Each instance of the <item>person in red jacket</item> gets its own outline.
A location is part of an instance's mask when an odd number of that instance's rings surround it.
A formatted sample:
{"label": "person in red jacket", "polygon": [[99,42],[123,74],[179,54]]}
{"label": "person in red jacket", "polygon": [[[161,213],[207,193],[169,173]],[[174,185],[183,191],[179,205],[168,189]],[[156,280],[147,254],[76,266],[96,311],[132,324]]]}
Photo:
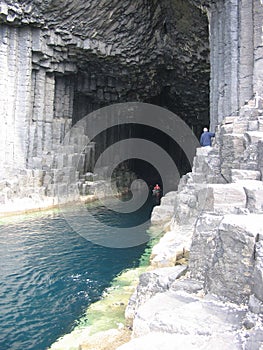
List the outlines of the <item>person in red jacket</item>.
{"label": "person in red jacket", "polygon": [[153,189],[152,194],[155,196],[160,196],[161,191],[161,187],[157,184],[156,184]]}
{"label": "person in red jacket", "polygon": [[159,191],[162,189],[160,187],[157,183],[154,187],[154,190]]}

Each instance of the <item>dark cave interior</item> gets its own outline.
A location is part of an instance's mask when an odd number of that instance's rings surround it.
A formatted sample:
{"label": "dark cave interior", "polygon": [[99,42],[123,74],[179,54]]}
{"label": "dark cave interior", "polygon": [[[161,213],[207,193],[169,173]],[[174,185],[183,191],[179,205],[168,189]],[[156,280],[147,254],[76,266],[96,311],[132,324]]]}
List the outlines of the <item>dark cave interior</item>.
{"label": "dark cave interior", "polygon": [[[190,171],[191,171],[191,166],[185,153],[175,140],[174,140],[168,135],[157,129],[146,125],[130,124],[124,124],[121,128],[121,132],[119,126],[112,127],[103,131],[103,132],[99,134],[92,140],[97,144],[96,151],[95,162],[101,154],[105,151],[105,149],[116,142],[130,138],[137,138],[150,141],[162,148],[171,158],[179,171],[180,176]],[[144,160],[136,158],[132,158],[125,162],[126,166],[136,174],[139,178],[144,180],[148,185],[150,187],[157,183],[162,184],[162,178],[157,169],[150,163]],[[171,174],[171,178],[173,179],[173,174]]]}
{"label": "dark cave interior", "polygon": [[[103,107],[117,103],[132,102],[144,102],[162,107],[172,112],[181,118],[189,127],[198,139],[204,126],[209,126],[209,83],[210,75],[209,52],[208,25],[207,15],[189,1],[183,2],[179,0],[164,0],[160,6],[159,20],[151,21],[151,34],[147,35],[149,43],[152,36],[158,36],[154,44],[147,46],[142,41],[130,39],[129,49],[124,61],[122,57],[114,56],[101,56],[91,53],[79,56],[78,71],[75,76],[68,78],[70,84],[74,86],[73,112],[72,120],[74,124],[90,113]],[[140,125],[132,125],[126,129],[121,127],[121,132],[111,129],[96,136],[95,142],[98,155],[113,143],[126,138],[135,137],[152,141],[164,149],[174,160],[181,176],[190,171],[191,167],[183,151],[176,142],[160,131],[152,128]],[[161,182],[160,175],[154,167],[139,159],[133,159],[127,163],[131,170],[146,181],[150,185],[156,182]],[[127,58],[134,50],[139,52],[138,62],[132,61],[128,63]],[[149,23],[144,22],[139,25],[142,36],[146,33]]]}

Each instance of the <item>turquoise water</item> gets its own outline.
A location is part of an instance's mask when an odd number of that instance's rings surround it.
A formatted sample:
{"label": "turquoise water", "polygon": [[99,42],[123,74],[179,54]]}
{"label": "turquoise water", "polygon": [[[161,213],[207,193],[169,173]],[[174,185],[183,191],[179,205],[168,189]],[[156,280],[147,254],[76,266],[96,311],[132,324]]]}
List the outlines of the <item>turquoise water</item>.
{"label": "turquoise water", "polygon": [[[30,215],[20,220],[12,219],[0,226],[0,350],[22,350],[40,350],[48,348],[58,337],[71,331],[75,327],[75,322],[84,312],[89,304],[99,299],[104,289],[109,286],[112,279],[122,271],[127,268],[138,266],[138,261],[145,248],[146,244],[130,248],[109,248],[91,243],[72,230],[60,212],[51,212],[39,215]],[[117,223],[125,227],[131,225],[136,221],[142,222],[150,217],[152,206],[151,201],[139,211],[132,215],[118,215],[102,206],[92,207],[93,214],[111,225],[108,230],[113,230]],[[90,230],[96,231],[96,227],[90,227]]]}

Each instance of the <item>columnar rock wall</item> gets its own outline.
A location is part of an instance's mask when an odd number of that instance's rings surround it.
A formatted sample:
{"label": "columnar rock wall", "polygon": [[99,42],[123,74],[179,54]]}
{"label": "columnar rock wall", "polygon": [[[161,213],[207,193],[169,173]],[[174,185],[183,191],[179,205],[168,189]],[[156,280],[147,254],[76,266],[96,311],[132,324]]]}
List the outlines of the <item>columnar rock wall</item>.
{"label": "columnar rock wall", "polygon": [[28,142],[28,126],[31,120],[31,82],[32,60],[32,31],[28,28],[12,28],[3,25],[1,28],[1,42],[2,42],[0,55],[1,79],[0,85],[1,105],[1,117],[2,125],[1,129],[0,148],[1,149],[0,156],[2,168],[12,168],[15,163],[17,167],[25,168],[26,162]]}
{"label": "columnar rock wall", "polygon": [[217,124],[222,121],[225,116],[236,114],[246,101],[250,100],[256,92],[263,96],[262,79],[262,74],[263,70],[262,61],[262,34],[263,6],[261,0],[246,0],[242,1],[234,0],[229,1],[219,0],[207,3],[210,26],[210,48],[211,52],[210,56],[211,68],[210,97],[210,117],[212,130],[214,130]]}
{"label": "columnar rock wall", "polygon": [[[263,344],[263,193],[262,142],[263,138],[262,117],[262,110],[255,107],[256,100],[252,99],[240,112],[240,116],[228,116],[218,125],[212,147],[201,147],[197,149],[192,172],[182,177],[177,191],[170,192],[161,199],[161,206],[155,206],[151,219],[154,225],[163,225],[164,234],[152,249],[151,264],[147,271],[139,276],[139,284],[130,299],[125,314],[130,328],[132,324],[132,336],[129,342],[120,346],[117,350],[177,350],[178,346],[193,350],[211,348],[229,350],[254,350],[261,349]],[[76,342],[75,347],[85,348],[90,341],[90,336],[85,328]],[[59,344],[53,348],[61,348]]]}
{"label": "columnar rock wall", "polygon": [[[12,211],[12,200],[26,198],[24,205],[13,206],[14,211],[21,209],[30,209],[30,205],[37,208],[42,206],[40,202],[43,201],[43,206],[54,205],[53,201],[44,199],[46,195],[51,195],[49,185],[51,185],[59,151],[66,154],[68,150],[61,151],[60,147],[65,135],[72,125],[73,101],[73,86],[70,82],[70,73],[74,73],[76,69],[75,65],[66,65],[64,58],[61,63],[51,63],[56,55],[52,49],[52,45],[47,46],[47,40],[42,31],[37,28],[26,26],[14,27],[3,23],[0,28],[1,39],[0,64],[2,70],[0,83],[1,97],[1,117],[2,123],[0,143],[1,175],[1,206],[7,205],[7,211]],[[63,166],[71,167],[74,165],[70,161]],[[65,156],[70,158],[70,153]],[[60,72],[61,76],[57,76]]]}
{"label": "columnar rock wall", "polygon": [[140,282],[126,309],[126,318],[133,322],[132,341],[121,346],[117,350],[148,349],[177,349],[180,343],[188,349],[210,348],[221,349],[254,350],[262,348],[263,340],[262,334],[263,302],[263,257],[262,253],[263,233],[263,193],[262,142],[263,138],[262,119],[262,110],[255,108],[256,100],[252,99],[240,112],[239,116],[229,116],[217,127],[215,139],[212,146],[198,148],[192,172],[185,175],[181,180],[177,192],[169,192],[161,201],[161,205],[154,208],[152,216],[152,224],[166,223],[164,227],[166,232],[157,245],[153,247],[151,259],[151,269],[140,276]]}
{"label": "columnar rock wall", "polygon": [[[0,133],[1,187],[5,193],[1,198],[2,205],[13,197],[27,196],[31,193],[54,194],[54,175],[59,166],[65,168],[66,173],[74,173],[76,151],[74,147],[60,148],[61,144],[66,134],[75,123],[89,113],[101,107],[118,102],[133,101],[155,102],[181,112],[181,116],[197,131],[200,120],[207,121],[208,115],[203,106],[207,105],[209,71],[207,33],[207,20],[205,14],[188,2],[184,2],[183,10],[180,9],[181,1],[166,0],[162,2],[145,0],[141,1],[110,2],[104,1],[18,1],[3,0],[0,6],[0,65],[1,69],[0,94],[2,127]],[[97,141],[100,147],[118,136],[108,134]],[[75,170],[83,173],[93,167],[86,153],[84,168]],[[198,90],[200,96],[198,100],[194,98]],[[80,130],[80,139],[85,136]],[[199,113],[199,121],[194,117]],[[172,99],[175,95],[177,103]]]}
{"label": "columnar rock wall", "polygon": [[[71,125],[91,111],[116,102],[143,101],[164,105],[183,118],[197,134],[208,121],[208,83],[209,71],[206,15],[203,10],[205,5],[210,25],[211,74],[210,85],[210,118],[212,130],[226,116],[235,114],[254,93],[262,94],[262,4],[260,0],[228,1],[175,0],[132,2],[121,3],[116,1],[111,3],[95,1],[40,2],[36,0],[16,2],[7,0],[2,2],[0,10],[1,34],[0,54],[2,74],[0,83],[3,120],[0,157],[6,178],[28,169],[36,169],[47,171],[53,161],[57,149]],[[202,11],[190,4],[202,5]]]}

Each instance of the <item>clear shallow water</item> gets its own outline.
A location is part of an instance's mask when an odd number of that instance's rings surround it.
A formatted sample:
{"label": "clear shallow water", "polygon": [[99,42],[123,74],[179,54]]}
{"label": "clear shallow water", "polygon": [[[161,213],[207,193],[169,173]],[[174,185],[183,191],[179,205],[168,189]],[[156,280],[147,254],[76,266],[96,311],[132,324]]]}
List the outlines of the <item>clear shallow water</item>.
{"label": "clear shallow water", "polygon": [[[138,266],[138,261],[145,248],[145,244],[130,248],[120,249],[108,248],[93,244],[74,232],[67,223],[61,214],[52,212],[48,215],[31,215],[21,221],[14,221],[0,226],[0,350],[19,350],[23,349],[32,350],[40,350],[48,348],[58,337],[72,330],[75,325],[74,321],[80,317],[89,304],[99,299],[103,291],[114,277],[124,269]],[[142,210],[132,215],[118,215],[102,206],[92,208],[94,215],[112,225],[108,230],[114,230],[114,225],[121,222],[123,227],[131,226],[136,221],[149,218],[152,206],[151,200]],[[89,229],[96,231],[96,226]]]}

